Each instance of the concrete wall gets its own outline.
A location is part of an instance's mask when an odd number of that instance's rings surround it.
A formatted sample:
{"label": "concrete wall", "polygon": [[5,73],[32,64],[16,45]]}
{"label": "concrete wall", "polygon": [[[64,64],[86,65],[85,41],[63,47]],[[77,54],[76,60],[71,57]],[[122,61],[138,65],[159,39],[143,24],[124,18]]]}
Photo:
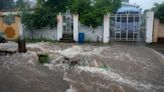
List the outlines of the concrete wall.
{"label": "concrete wall", "polygon": [[81,24],[79,27],[79,32],[86,34],[85,35],[85,41],[94,42],[100,41],[101,43],[103,40],[103,26],[100,26],[96,28],[92,28]]}
{"label": "concrete wall", "polygon": [[153,37],[153,41],[154,43],[158,42],[158,38],[164,38],[164,24],[160,23],[158,19],[155,19],[154,22],[154,26]]}
{"label": "concrete wall", "polygon": [[15,16],[15,22],[10,25],[7,24],[3,22],[3,19],[5,15],[1,15],[0,18],[0,32],[4,32],[5,34],[6,39],[10,40],[14,40],[18,38],[19,36],[19,30],[20,32],[19,26],[21,25],[19,25],[21,20],[19,16]]}
{"label": "concrete wall", "polygon": [[146,43],[152,43],[153,41],[153,30],[154,16],[154,12],[152,11],[147,11],[146,14],[146,19],[147,17],[146,22]]}
{"label": "concrete wall", "polygon": [[[41,38],[51,40],[57,40],[57,28],[43,27],[45,28],[43,28],[36,30],[33,31],[33,38],[36,39],[43,39]],[[32,32],[28,30],[24,30],[25,39],[26,38],[32,38]]]}
{"label": "concrete wall", "polygon": [[164,38],[164,24],[160,23],[159,24],[158,37],[160,38]]}

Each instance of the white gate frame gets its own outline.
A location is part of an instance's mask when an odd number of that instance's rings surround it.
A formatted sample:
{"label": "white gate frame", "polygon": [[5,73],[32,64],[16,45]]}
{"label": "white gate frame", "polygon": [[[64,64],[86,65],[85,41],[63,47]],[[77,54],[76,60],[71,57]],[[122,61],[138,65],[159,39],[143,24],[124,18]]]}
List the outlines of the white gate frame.
{"label": "white gate frame", "polygon": [[[79,18],[78,14],[73,14],[73,37],[74,41],[76,41],[77,43],[78,39],[79,25]],[[57,17],[57,39],[59,42],[62,37],[63,33],[63,16],[60,12],[59,15]]]}
{"label": "white gate frame", "polygon": [[110,14],[108,14],[104,16],[104,20],[102,21],[104,21],[103,26],[104,24],[103,35],[103,43],[108,43],[110,39],[110,29],[109,31],[110,27]]}
{"label": "white gate frame", "polygon": [[57,17],[57,41],[60,41],[61,37],[62,39],[63,31],[63,17],[60,12],[59,15]]}
{"label": "white gate frame", "polygon": [[[152,11],[147,11],[146,14],[146,32],[145,37],[146,35],[146,41],[144,42],[148,43],[152,43],[153,41],[153,31],[154,17],[154,12]],[[103,38],[103,43],[108,43],[110,40],[110,14],[108,14],[104,16],[104,21],[103,19],[104,23]]]}
{"label": "white gate frame", "polygon": [[154,12],[152,11],[147,11],[146,14],[147,19],[146,20],[146,43],[152,43],[153,41],[153,31],[154,17]]}
{"label": "white gate frame", "polygon": [[79,27],[79,20],[78,22],[79,18],[78,14],[74,14],[73,17],[73,37],[74,41],[78,42],[76,41],[78,41],[78,37]]}

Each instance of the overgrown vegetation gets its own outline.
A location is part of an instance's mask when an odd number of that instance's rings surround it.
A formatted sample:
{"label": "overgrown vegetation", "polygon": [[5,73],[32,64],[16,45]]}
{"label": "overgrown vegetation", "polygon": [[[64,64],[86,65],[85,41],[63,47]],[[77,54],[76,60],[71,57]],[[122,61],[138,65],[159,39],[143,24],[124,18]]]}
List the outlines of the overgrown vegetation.
{"label": "overgrown vegetation", "polygon": [[161,23],[164,23],[164,3],[158,4],[159,3],[155,3],[153,8],[152,9],[155,13],[155,17],[159,19]]}
{"label": "overgrown vegetation", "polygon": [[120,6],[121,4],[121,0],[46,0],[48,1],[42,0],[37,0],[37,5],[33,11],[26,11],[22,13],[22,21],[26,26],[27,27],[31,30],[35,29],[39,29],[39,28],[47,26],[54,27],[56,24],[56,16],[60,13],[58,12],[64,13],[67,9],[71,10],[71,12],[75,14],[79,14],[81,23],[94,28],[102,24],[103,16],[108,13],[112,13],[116,11]]}
{"label": "overgrown vegetation", "polygon": [[50,59],[48,54],[42,54],[38,55],[39,59],[39,63],[43,64],[48,63],[49,63],[49,61]]}
{"label": "overgrown vegetation", "polygon": [[80,22],[83,24],[88,25],[86,26],[90,26],[94,28],[102,24],[103,20],[103,16],[108,13],[112,13],[116,12],[116,10],[120,7],[121,3],[121,0],[74,0],[74,4],[71,7],[73,13],[75,13],[79,14],[80,18]]}

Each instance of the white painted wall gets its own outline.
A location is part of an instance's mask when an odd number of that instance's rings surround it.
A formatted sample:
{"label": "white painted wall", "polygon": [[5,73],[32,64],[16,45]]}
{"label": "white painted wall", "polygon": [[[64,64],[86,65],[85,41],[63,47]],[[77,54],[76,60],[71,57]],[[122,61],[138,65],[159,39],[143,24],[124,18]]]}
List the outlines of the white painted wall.
{"label": "white painted wall", "polygon": [[153,41],[153,26],[154,22],[153,24],[154,20],[154,12],[152,11],[147,11],[146,14],[147,19],[146,22],[146,43],[152,43]]}
{"label": "white painted wall", "polygon": [[88,26],[82,25],[82,23],[79,27],[79,31],[80,33],[84,33],[84,36],[85,34],[84,40],[88,42],[98,42],[96,41],[102,42],[103,40],[103,26],[100,26],[96,28],[92,28]]}
{"label": "white painted wall", "polygon": [[[43,28],[36,30],[33,31],[33,38],[36,39],[41,39],[44,38],[42,39],[54,40],[58,40],[57,37],[58,37],[57,34],[57,28],[43,27],[45,28]],[[30,30],[25,30],[24,33],[25,31],[24,35],[25,33],[25,38],[31,38],[32,36],[31,37],[32,33]]]}
{"label": "white painted wall", "polygon": [[79,21],[78,15],[74,14],[73,17],[73,37],[74,41],[76,41],[77,43],[78,39],[79,27],[79,23],[78,19]]}
{"label": "white painted wall", "polygon": [[104,23],[103,36],[103,43],[108,43],[109,41],[110,36],[109,38],[110,35],[109,29],[110,27],[110,21],[109,23],[110,19],[109,21],[110,16],[109,18],[110,15],[108,14],[104,16],[104,20],[102,21],[104,21],[103,25]]}
{"label": "white painted wall", "polygon": [[57,17],[57,39],[59,42],[62,37],[63,33],[63,17],[60,13]]}

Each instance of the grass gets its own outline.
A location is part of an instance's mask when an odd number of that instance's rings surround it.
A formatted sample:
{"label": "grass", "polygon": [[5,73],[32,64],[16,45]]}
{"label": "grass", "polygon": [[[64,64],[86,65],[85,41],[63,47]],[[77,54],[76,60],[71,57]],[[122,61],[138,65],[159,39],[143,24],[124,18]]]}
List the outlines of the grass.
{"label": "grass", "polygon": [[39,63],[43,64],[48,63],[49,63],[49,61],[50,59],[48,54],[40,54],[38,55],[39,59]]}
{"label": "grass", "polygon": [[108,65],[104,64],[101,66],[99,67],[106,71],[111,71],[112,68],[107,66]]}

